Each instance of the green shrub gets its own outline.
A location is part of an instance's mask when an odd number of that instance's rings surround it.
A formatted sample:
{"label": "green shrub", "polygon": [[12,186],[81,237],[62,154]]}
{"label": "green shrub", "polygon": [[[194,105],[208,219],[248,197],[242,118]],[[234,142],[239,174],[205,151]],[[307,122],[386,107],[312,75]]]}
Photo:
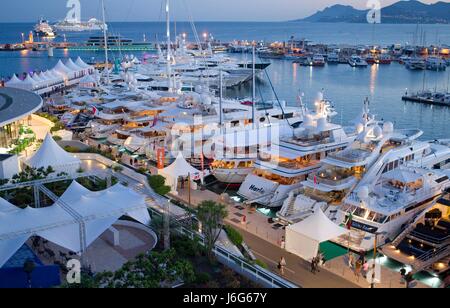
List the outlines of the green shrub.
{"label": "green shrub", "polygon": [[243,242],[243,238],[241,234],[231,226],[225,226],[224,228],[228,236],[228,237],[233,244],[237,246],[241,246]]}
{"label": "green shrub", "polygon": [[65,146],[64,149],[66,152],[73,153],[78,153],[79,151],[79,149],[75,147],[69,146]]}
{"label": "green shrub", "polygon": [[211,280],[211,275],[205,272],[199,272],[197,273],[196,274],[196,283],[199,284],[203,285],[207,283]]}
{"label": "green shrub", "polygon": [[59,141],[63,140],[62,139],[62,137],[58,136],[53,136],[53,139],[58,142]]}
{"label": "green shrub", "polygon": [[255,264],[265,269],[268,269],[268,265],[262,261],[258,259],[257,258],[254,262]]}
{"label": "green shrub", "polygon": [[165,185],[165,179],[163,176],[159,175],[152,175],[148,177],[148,182],[150,186],[150,187],[154,189]]}

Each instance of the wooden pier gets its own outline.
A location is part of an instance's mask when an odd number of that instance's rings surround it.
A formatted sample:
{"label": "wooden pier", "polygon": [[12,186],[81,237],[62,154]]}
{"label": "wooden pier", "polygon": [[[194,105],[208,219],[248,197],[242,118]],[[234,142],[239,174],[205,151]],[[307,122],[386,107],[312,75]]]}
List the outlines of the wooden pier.
{"label": "wooden pier", "polygon": [[445,106],[450,107],[450,102],[446,102],[444,101],[438,100],[431,98],[427,98],[415,95],[404,95],[403,97],[402,95],[402,100],[405,101],[415,102],[428,104],[432,105]]}

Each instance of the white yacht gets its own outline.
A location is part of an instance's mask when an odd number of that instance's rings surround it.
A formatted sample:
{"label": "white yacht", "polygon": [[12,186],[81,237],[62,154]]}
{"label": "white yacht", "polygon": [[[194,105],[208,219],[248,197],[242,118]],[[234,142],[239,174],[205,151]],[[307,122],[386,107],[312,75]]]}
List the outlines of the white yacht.
{"label": "white yacht", "polygon": [[373,249],[375,245],[381,246],[393,240],[419,215],[434,205],[436,201],[450,185],[449,175],[448,171],[435,170],[413,167],[400,167],[383,173],[379,180],[361,185],[344,200],[344,205],[338,211],[338,224],[346,225],[350,232],[334,240],[336,242],[355,251],[368,251]]}
{"label": "white yacht", "polygon": [[346,132],[341,126],[329,122],[325,100],[321,99],[316,102],[316,112],[307,114],[303,123],[297,128],[290,132],[289,136],[281,136],[278,142],[273,142],[269,148],[260,150],[258,159],[255,163],[255,170],[247,176],[237,193],[246,199],[247,204],[255,203],[270,207],[280,207],[291,191],[299,187],[309,174],[318,169],[321,161],[329,154],[343,149],[354,140],[356,134]]}
{"label": "white yacht", "polygon": [[56,36],[56,32],[50,25],[48,21],[42,18],[41,18],[34,28],[34,33],[37,35],[41,37],[48,38],[55,38]]}
{"label": "white yacht", "polygon": [[368,65],[367,61],[366,61],[360,56],[356,55],[352,55],[349,59],[348,62],[350,66],[355,67],[367,67]]}
{"label": "white yacht", "polygon": [[108,28],[106,24],[94,18],[92,18],[85,22],[77,20],[69,20],[67,19],[63,21],[61,21],[53,25],[54,29],[61,32],[72,32],[95,31],[100,31],[107,30]]}

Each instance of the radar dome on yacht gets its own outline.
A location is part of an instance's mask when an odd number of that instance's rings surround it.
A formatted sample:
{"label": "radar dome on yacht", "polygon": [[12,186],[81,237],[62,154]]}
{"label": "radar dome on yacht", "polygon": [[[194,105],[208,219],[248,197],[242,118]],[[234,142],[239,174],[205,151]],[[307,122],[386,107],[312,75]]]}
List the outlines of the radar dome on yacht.
{"label": "radar dome on yacht", "polygon": [[324,117],[317,119],[317,130],[318,132],[322,132],[326,130],[327,123],[327,119]]}
{"label": "radar dome on yacht", "polygon": [[202,99],[202,103],[205,105],[211,105],[212,103],[212,99],[210,95],[206,94],[202,94],[201,99]]}
{"label": "radar dome on yacht", "polygon": [[394,126],[392,122],[385,122],[383,125],[383,132],[386,133],[392,133],[394,130]]}
{"label": "radar dome on yacht", "polygon": [[381,128],[382,127],[379,127],[378,125],[373,128],[373,133],[376,138],[378,138],[382,136],[383,132]]}
{"label": "radar dome on yacht", "polygon": [[364,186],[360,188],[357,193],[358,197],[362,200],[367,200],[369,196],[369,188],[366,186]]}
{"label": "radar dome on yacht", "polygon": [[319,91],[316,97],[316,100],[319,101],[319,102],[324,100],[324,96],[323,92],[320,91],[320,93]]}
{"label": "radar dome on yacht", "polygon": [[304,119],[303,125],[307,127],[312,127],[314,123],[313,118],[310,114],[307,114]]}

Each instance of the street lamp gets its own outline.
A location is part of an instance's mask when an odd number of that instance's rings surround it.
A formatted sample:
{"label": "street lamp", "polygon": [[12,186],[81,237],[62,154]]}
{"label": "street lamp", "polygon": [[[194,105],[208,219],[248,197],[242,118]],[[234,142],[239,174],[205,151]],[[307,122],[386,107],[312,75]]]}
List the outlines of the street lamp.
{"label": "street lamp", "polygon": [[207,40],[208,34],[207,32],[206,32],[203,33],[203,37],[206,43]]}
{"label": "street lamp", "polygon": [[22,31],[21,35],[22,39],[22,43],[24,43],[24,34]]}

